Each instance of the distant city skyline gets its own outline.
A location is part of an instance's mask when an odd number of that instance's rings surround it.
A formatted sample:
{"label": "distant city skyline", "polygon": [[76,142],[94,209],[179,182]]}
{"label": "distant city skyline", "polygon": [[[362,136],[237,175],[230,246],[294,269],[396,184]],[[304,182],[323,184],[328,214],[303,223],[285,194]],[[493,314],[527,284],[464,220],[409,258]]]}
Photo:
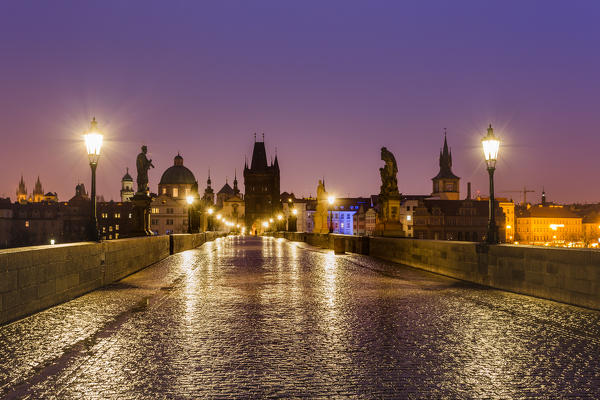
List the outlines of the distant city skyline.
{"label": "distant city skyline", "polygon": [[434,2],[425,4],[342,2],[309,2],[295,3],[271,1],[206,4],[182,2],[64,2],[48,4],[1,3],[0,7],[0,46],[4,56],[0,68],[0,128],[1,138],[0,196],[14,198],[21,174],[30,193],[39,174],[45,192],[56,191],[61,201],[71,198],[79,181],[89,190],[90,172],[82,136],[95,115],[106,139],[98,167],[98,194],[118,201],[121,180],[128,166],[135,180],[135,157],[144,143],[156,168],[149,171],[150,188],[155,193],[163,171],[173,164],[173,158],[179,151],[204,191],[209,167],[215,192],[237,171],[242,192],[244,159],[251,156],[255,132],[264,135],[269,159],[277,151],[281,172],[281,191],[292,191],[298,196],[315,195],[318,180],[325,177],[328,190],[339,196],[363,196],[379,193],[380,147],[385,146],[397,157],[399,191],[408,194],[431,194],[431,178],[438,172],[438,157],[446,127],[453,156],[453,172],[461,178],[460,196],[465,198],[467,182],[472,182],[472,192],[487,196],[487,180],[480,140],[490,122],[502,141],[496,176],[496,195],[521,200],[519,193],[502,193],[527,187],[537,192],[527,194],[528,201],[539,202],[544,187],[550,202],[600,202],[596,161],[600,138],[594,131],[599,124],[600,56],[597,49],[599,4],[595,2]]}

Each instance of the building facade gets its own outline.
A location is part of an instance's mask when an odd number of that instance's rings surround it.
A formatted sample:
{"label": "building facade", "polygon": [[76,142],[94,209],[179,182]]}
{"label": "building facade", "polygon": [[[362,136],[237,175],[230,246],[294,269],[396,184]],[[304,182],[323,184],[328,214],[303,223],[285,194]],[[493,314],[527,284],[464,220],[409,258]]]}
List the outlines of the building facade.
{"label": "building facade", "polygon": [[264,141],[262,142],[255,142],[250,167],[246,164],[244,170],[245,200],[245,223],[250,233],[255,233],[259,231],[263,221],[267,221],[272,218],[281,211],[280,196],[280,172],[277,155],[274,162],[269,165],[267,162],[267,155]]}
{"label": "building facade", "polygon": [[[489,203],[485,201],[471,200],[448,200],[426,199],[420,201],[414,212],[413,223],[414,237],[420,239],[467,241],[483,241],[487,234]],[[499,231],[499,238],[500,242],[505,242],[504,215],[501,209],[496,203],[495,213]]]}
{"label": "building facade", "polygon": [[158,196],[153,199],[151,205],[151,230],[157,234],[188,233],[188,208],[187,197],[192,196],[198,198],[197,190],[198,186],[194,175],[183,163],[183,158],[179,153],[174,159],[174,165],[165,170],[161,177],[158,187]]}
{"label": "building facade", "polygon": [[535,205],[527,209],[518,211],[516,217],[516,241],[520,244],[569,247],[578,246],[583,246],[583,231],[582,218],[562,205],[548,204],[542,204]]}

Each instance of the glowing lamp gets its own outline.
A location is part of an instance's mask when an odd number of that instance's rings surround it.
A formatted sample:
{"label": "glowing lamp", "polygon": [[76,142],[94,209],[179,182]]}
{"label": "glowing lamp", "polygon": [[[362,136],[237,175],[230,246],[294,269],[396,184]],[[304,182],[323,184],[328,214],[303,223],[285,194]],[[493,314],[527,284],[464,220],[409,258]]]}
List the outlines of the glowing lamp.
{"label": "glowing lamp", "polygon": [[87,152],[89,159],[90,164],[97,164],[100,156],[100,153],[103,141],[103,136],[98,130],[97,126],[97,122],[94,117],[91,122],[91,126],[89,131],[84,136]]}
{"label": "glowing lamp", "polygon": [[186,200],[189,205],[193,204],[194,200],[193,196],[188,196],[187,195]]}
{"label": "glowing lamp", "polygon": [[267,228],[269,224],[267,221],[264,221],[262,225],[263,225],[263,227]]}
{"label": "glowing lamp", "polygon": [[335,201],[335,197],[333,196],[329,196],[328,199],[329,204],[332,205],[333,205]]}
{"label": "glowing lamp", "polygon": [[487,130],[487,135],[481,140],[483,148],[485,158],[488,168],[492,169],[496,167],[495,166],[497,159],[499,150],[500,140],[494,135],[492,126],[490,124]]}
{"label": "glowing lamp", "polygon": [[55,243],[55,239],[51,239],[50,242],[51,245],[54,245]]}
{"label": "glowing lamp", "polygon": [[280,222],[283,218],[283,217],[280,213],[278,216],[277,214],[277,218]]}
{"label": "glowing lamp", "polygon": [[269,221],[269,223],[273,223],[274,222],[273,218],[270,218]]}
{"label": "glowing lamp", "polygon": [[220,214],[217,214],[216,218],[218,219],[216,220],[221,220],[221,218],[222,218]]}
{"label": "glowing lamp", "polygon": [[292,212],[293,215],[297,215],[298,212],[297,209],[293,209]]}
{"label": "glowing lamp", "polygon": [[214,212],[213,208],[210,208],[207,210],[209,215],[212,215]]}

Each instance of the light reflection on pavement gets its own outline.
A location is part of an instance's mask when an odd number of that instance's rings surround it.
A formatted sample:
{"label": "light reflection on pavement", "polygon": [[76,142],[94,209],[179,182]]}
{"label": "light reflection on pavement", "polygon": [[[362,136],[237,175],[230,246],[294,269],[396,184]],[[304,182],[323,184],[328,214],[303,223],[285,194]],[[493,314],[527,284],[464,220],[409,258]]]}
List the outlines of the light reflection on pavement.
{"label": "light reflection on pavement", "polygon": [[600,397],[600,316],[598,312],[481,287],[359,255],[334,256],[333,252],[273,238],[229,237],[168,258],[113,285],[0,328],[0,395],[7,398],[70,398],[327,397],[451,398]]}

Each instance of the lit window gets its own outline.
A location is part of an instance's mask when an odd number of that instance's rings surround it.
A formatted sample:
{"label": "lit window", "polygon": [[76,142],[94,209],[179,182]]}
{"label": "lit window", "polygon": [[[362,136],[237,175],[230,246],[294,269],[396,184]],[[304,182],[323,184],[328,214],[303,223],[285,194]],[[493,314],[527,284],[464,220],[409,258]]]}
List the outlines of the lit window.
{"label": "lit window", "polygon": [[25,221],[25,227],[29,227],[30,226],[29,221]]}
{"label": "lit window", "polygon": [[120,218],[120,213],[115,213],[114,216],[116,218]]}
{"label": "lit window", "polygon": [[412,216],[411,215],[407,215],[406,217],[407,221],[411,221],[412,220]]}
{"label": "lit window", "polygon": [[172,196],[174,197],[178,197],[178,188],[173,188],[172,192]]}
{"label": "lit window", "polygon": [[131,219],[132,217],[132,213],[129,213],[128,218]]}
{"label": "lit window", "polygon": [[115,225],[115,230],[119,230],[119,225],[117,225],[119,224]]}
{"label": "lit window", "polygon": [[113,227],[111,226],[109,226],[109,232],[112,232],[113,231]]}
{"label": "lit window", "polygon": [[167,189],[166,188],[162,188],[162,194],[166,194],[167,193]]}

